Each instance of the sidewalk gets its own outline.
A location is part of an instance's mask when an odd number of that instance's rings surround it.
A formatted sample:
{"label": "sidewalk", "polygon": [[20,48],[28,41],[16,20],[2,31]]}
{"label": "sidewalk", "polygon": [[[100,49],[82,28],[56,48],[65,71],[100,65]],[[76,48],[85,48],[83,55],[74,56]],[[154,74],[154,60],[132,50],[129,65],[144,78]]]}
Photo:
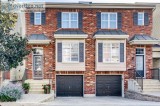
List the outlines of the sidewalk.
{"label": "sidewalk", "polygon": [[16,103],[40,103],[45,102],[50,100],[54,100],[54,93],[50,93],[52,94],[24,94],[21,99],[16,101]]}

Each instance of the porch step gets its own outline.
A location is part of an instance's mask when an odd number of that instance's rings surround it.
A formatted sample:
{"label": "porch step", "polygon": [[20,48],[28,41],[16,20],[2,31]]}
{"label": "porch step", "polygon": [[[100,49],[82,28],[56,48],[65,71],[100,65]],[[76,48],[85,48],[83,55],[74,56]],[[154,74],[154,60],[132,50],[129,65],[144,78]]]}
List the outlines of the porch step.
{"label": "porch step", "polygon": [[160,81],[159,80],[155,80],[145,79],[143,81],[144,84],[150,84],[159,83]]}
{"label": "porch step", "polygon": [[31,90],[30,89],[29,94],[43,94],[45,92],[42,90]]}
{"label": "porch step", "polygon": [[159,80],[149,79],[144,79],[143,82],[143,92],[160,92],[160,84]]}
{"label": "porch step", "polygon": [[44,87],[41,85],[49,84],[49,80],[44,79],[46,80],[36,80],[28,79],[30,80],[26,80],[25,82],[30,84],[30,88],[29,93],[32,94],[43,94],[44,92],[44,90],[42,88]]}

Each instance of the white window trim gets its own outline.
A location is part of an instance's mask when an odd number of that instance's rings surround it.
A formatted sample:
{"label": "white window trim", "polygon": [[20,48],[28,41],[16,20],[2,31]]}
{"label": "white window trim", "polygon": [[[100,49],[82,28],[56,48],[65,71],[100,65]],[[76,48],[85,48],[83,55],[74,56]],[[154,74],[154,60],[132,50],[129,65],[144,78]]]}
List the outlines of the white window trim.
{"label": "white window trim", "polygon": [[[76,13],[77,15],[77,20],[73,20],[73,21],[77,21],[77,26],[74,28],[79,28],[78,25],[79,21],[78,16],[79,18],[78,13],[79,12],[64,12],[60,13],[62,14],[61,20],[62,20],[61,24],[62,28],[66,28],[64,27],[63,26],[63,21],[69,21],[69,27],[67,28],[72,28],[71,25],[71,15],[72,13]],[[67,13],[69,14],[69,20],[63,20],[63,14],[64,14]]]}
{"label": "white window trim", "polygon": [[[42,22],[41,16],[42,18],[42,13],[40,12],[34,12],[34,25],[41,25],[42,24],[41,20]],[[40,18],[36,18],[36,13],[40,13]],[[40,24],[38,24],[36,23],[36,19],[40,19]]]}
{"label": "white window trim", "polygon": [[[106,29],[117,29],[118,28],[117,24],[118,26],[117,20],[118,20],[117,16],[117,12],[102,12],[101,15],[101,29],[105,29],[107,28],[102,28],[102,14],[108,14],[108,20],[104,20],[107,21],[108,21],[108,28]],[[111,24],[110,26],[110,14],[116,14],[116,28],[110,28]]]}
{"label": "white window trim", "polygon": [[[79,63],[79,42],[66,42],[62,42],[62,63]],[[76,61],[71,61],[71,52],[70,53],[70,61],[64,61],[63,54],[64,56],[63,48],[63,44],[65,43],[72,44],[73,43],[77,43],[78,45],[78,60]],[[71,51],[71,49],[69,50]],[[71,45],[70,44],[70,46],[71,46]]]}
{"label": "white window trim", "polygon": [[141,55],[145,56],[144,57],[144,77],[142,78],[146,78],[146,68],[147,70],[146,65],[146,51],[145,47],[136,47],[136,49],[143,49],[144,53],[143,51],[143,54],[135,54],[136,56]]}
{"label": "white window trim", "polygon": [[140,20],[142,20],[142,23],[143,21],[142,25],[139,25],[139,22],[138,24],[139,26],[143,26],[144,24],[144,12],[138,12],[138,15],[139,16],[139,14],[142,14],[142,19],[139,19],[139,17],[138,18],[138,23],[139,21]]}
{"label": "white window trim", "polygon": [[[117,62],[108,61],[104,61],[104,53],[105,55],[106,51],[104,51],[104,46],[103,47],[103,63],[120,63],[120,43],[118,42],[111,42],[113,43],[109,42],[103,42],[103,45],[106,44],[111,44],[115,43],[118,44],[119,50],[119,55],[118,53],[119,59],[119,61]],[[111,51],[111,58],[112,56],[112,49]],[[110,45],[110,46],[111,46],[112,45]]]}

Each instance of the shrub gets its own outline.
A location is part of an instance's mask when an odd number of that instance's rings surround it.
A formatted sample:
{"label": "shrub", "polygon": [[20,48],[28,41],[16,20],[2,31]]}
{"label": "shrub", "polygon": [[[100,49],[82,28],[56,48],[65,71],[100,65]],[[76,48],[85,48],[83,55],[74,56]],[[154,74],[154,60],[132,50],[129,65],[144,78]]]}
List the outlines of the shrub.
{"label": "shrub", "polygon": [[49,84],[45,84],[47,85],[41,85],[44,87],[41,89],[44,89],[44,94],[49,94],[51,89],[51,85]]}
{"label": "shrub", "polygon": [[27,94],[28,93],[30,88],[30,84],[28,83],[23,83],[22,86],[24,90],[25,94]]}
{"label": "shrub", "polygon": [[23,90],[21,85],[19,84],[15,84],[9,83],[8,85],[4,86],[0,89],[0,100],[1,102],[16,101],[18,99],[20,99],[23,93]]}
{"label": "shrub", "polygon": [[28,83],[23,83],[22,85],[23,89],[28,90],[30,89],[30,84]]}

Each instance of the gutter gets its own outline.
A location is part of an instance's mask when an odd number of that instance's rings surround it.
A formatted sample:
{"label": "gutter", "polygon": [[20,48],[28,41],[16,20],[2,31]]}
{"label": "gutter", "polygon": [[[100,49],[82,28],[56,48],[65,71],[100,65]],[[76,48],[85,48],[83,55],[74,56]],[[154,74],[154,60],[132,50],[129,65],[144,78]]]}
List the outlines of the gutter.
{"label": "gutter", "polygon": [[91,2],[87,3],[60,3],[46,2],[45,5],[46,3],[46,8],[134,8],[132,9],[137,8],[153,8],[151,9],[155,8],[156,4],[150,3],[89,3]]}

